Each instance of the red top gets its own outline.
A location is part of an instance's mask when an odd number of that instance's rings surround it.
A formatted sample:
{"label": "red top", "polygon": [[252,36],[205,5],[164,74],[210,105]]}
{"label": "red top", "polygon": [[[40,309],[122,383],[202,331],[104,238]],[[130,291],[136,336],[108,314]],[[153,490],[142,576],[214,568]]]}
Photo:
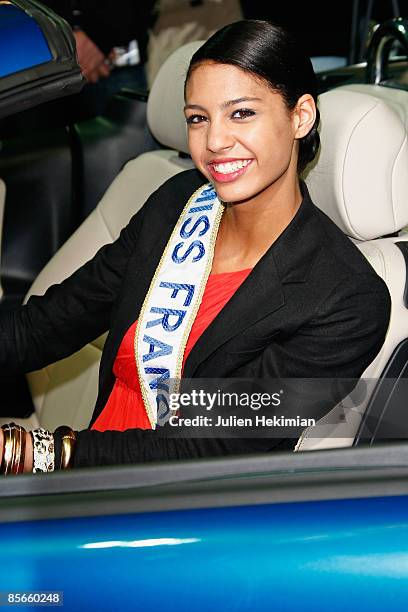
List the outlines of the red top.
{"label": "red top", "polygon": [[[116,378],[115,383],[109,398],[103,410],[91,428],[98,431],[117,430],[123,431],[132,428],[152,429],[144,405],[137,373],[134,351],[134,338],[137,320],[128,329],[122,341],[115,360],[113,371]],[[198,312],[191,329],[186,346],[183,359],[183,366],[189,354],[197,340],[221,310],[252,270],[246,269],[241,271],[213,274],[209,276]]]}

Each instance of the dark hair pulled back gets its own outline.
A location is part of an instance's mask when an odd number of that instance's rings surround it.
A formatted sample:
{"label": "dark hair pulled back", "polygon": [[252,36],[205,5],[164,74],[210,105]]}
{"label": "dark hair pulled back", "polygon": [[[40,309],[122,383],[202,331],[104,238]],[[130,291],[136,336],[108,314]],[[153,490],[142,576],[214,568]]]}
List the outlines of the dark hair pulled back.
{"label": "dark hair pulled back", "polygon": [[[261,78],[274,90],[281,94],[289,111],[294,109],[298,100],[303,94],[309,93],[317,103],[317,81],[310,59],[295,39],[287,30],[268,21],[258,20],[243,20],[223,27],[207,40],[196,52],[191,59],[186,78],[186,84],[192,71],[200,64],[207,61],[234,65]],[[316,119],[311,131],[299,141],[298,173],[302,172],[309,162],[313,160],[318,151],[320,143],[318,128],[320,117],[318,109]]]}

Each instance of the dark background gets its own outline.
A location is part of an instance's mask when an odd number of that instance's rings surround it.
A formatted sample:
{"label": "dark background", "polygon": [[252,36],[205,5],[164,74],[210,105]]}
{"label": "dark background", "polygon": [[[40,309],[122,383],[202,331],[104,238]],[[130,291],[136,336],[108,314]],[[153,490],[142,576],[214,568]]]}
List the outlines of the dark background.
{"label": "dark background", "polygon": [[[337,55],[347,57],[350,45],[353,0],[313,0],[308,2],[284,0],[241,0],[245,18],[270,19],[289,28],[302,40],[309,55],[313,56],[324,55]],[[372,15],[375,21],[379,22],[393,17],[392,4],[391,0],[376,0],[373,4],[373,10]],[[399,0],[400,13],[408,18],[408,0]],[[360,15],[365,14],[368,4],[368,0],[361,0],[358,2]]]}

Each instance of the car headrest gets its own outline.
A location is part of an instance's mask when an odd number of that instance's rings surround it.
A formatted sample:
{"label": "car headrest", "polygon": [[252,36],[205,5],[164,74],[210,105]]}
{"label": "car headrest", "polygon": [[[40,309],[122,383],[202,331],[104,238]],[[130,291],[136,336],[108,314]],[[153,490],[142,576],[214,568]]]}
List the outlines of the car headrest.
{"label": "car headrest", "polygon": [[183,110],[184,104],[184,81],[191,57],[205,41],[195,41],[186,44],[176,50],[162,65],[153,83],[149,96],[147,106],[147,119],[149,127],[155,138],[163,145],[181,152],[188,153],[187,135],[186,124]]}
{"label": "car headrest", "polygon": [[360,240],[367,240],[397,232],[408,224],[408,149],[406,128],[397,113],[387,102],[369,94],[352,91],[346,88],[338,88],[319,96],[319,105],[321,116],[321,149],[317,159],[306,172],[305,176],[313,201],[350,237]]}

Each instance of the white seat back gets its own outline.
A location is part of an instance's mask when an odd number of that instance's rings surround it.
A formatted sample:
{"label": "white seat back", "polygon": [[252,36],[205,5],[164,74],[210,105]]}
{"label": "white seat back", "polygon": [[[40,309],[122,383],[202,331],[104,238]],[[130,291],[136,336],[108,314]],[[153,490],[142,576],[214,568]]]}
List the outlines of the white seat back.
{"label": "white seat back", "polygon": [[362,379],[353,393],[337,406],[314,427],[306,429],[296,449],[305,450],[349,446],[353,443],[373,388],[398,344],[408,336],[408,311],[404,303],[404,292],[406,281],[406,264],[402,253],[395,243],[408,240],[406,236],[380,237],[399,232],[408,222],[408,151],[406,113],[408,106],[408,93],[390,89],[384,96],[379,86],[354,86],[339,88],[321,96],[322,127],[321,132],[322,147],[320,157],[306,178],[313,199],[354,241],[377,272],[387,284],[392,300],[391,318],[385,342],[380,352],[364,373]]}
{"label": "white seat back", "polygon": [[408,92],[405,90],[371,84],[356,84],[344,85],[341,89],[345,91],[353,91],[371,96],[384,101],[395,110],[404,124],[408,133]]}

